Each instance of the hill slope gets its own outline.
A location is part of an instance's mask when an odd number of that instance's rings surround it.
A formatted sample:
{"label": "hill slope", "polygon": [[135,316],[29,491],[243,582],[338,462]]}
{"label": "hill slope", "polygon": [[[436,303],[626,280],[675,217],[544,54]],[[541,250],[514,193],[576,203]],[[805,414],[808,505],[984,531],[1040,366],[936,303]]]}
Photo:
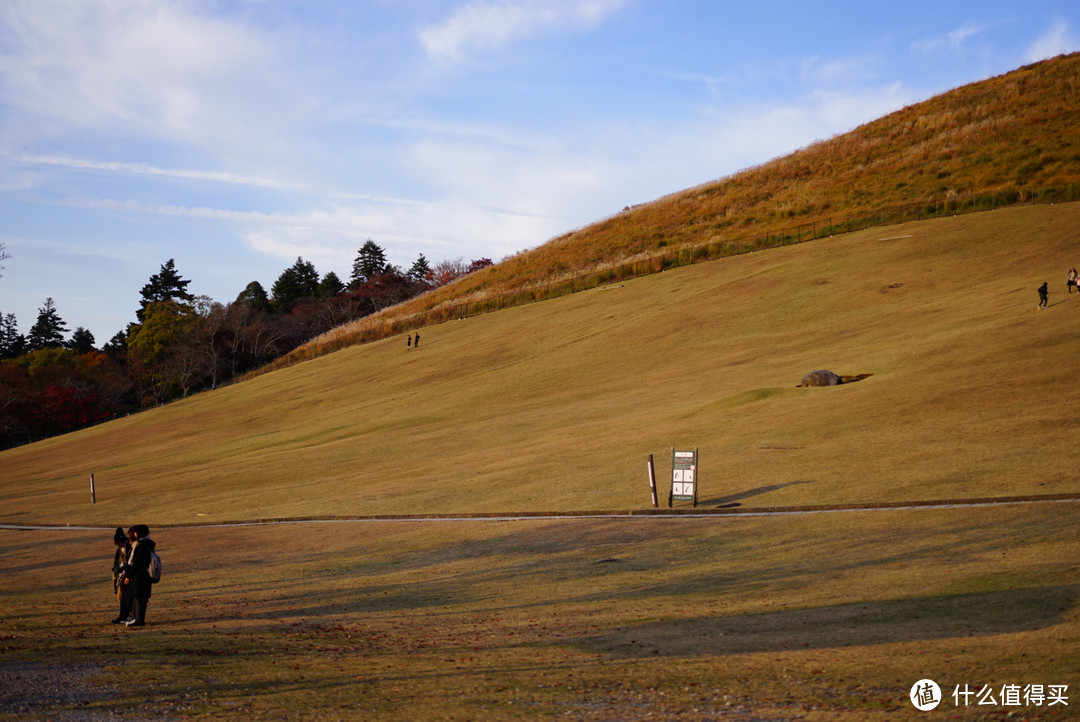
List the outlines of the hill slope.
{"label": "hill slope", "polygon": [[358,340],[365,329],[378,328],[392,319],[509,293],[675,249],[712,244],[736,245],[773,234],[791,233],[803,238],[828,226],[907,206],[916,214],[967,202],[979,206],[1024,202],[1050,193],[1076,201],[1080,191],[1080,52],[1020,68],[1004,75],[963,86],[760,166],[647,203],[569,233],[410,302],[332,332],[333,344],[321,338],[292,358],[302,358]]}
{"label": "hill slope", "polygon": [[[346,350],[129,418],[0,454],[0,522],[128,523],[133,514],[152,523],[313,515],[609,509],[649,507],[644,458],[656,453],[662,478],[670,446],[701,448],[703,505],[737,501],[747,506],[895,501],[1077,491],[1077,356],[1080,351],[1080,297],[1064,295],[1064,272],[1075,263],[1080,203],[1008,209],[866,231],[675,270],[612,287],[426,329],[418,349],[407,350],[401,337]],[[871,377],[829,390],[794,388],[804,373],[818,368]],[[1052,286],[1050,309],[1037,311],[1035,288],[1046,279]],[[91,507],[87,485],[95,472],[99,502]]]}

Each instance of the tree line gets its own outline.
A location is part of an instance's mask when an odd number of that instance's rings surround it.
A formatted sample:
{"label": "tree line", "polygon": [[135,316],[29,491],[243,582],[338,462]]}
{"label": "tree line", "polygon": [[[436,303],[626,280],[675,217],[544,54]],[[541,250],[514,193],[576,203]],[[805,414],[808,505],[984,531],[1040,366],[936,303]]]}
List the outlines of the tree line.
{"label": "tree line", "polygon": [[[70,333],[52,298],[46,299],[27,334],[20,333],[15,315],[0,313],[0,449],[72,430],[213,387],[251,369],[266,364],[327,330],[397,304],[492,264],[490,259],[443,261],[432,266],[422,253],[407,271],[388,263],[384,249],[369,238],[359,249],[347,284],[332,271],[320,276],[313,264],[300,257],[276,279],[269,292],[257,281],[250,282],[231,303],[222,303],[188,292],[190,279],[184,279],[171,258],[142,287],[135,320],[98,349],[92,332],[80,326]],[[0,245],[0,261],[8,257]]]}

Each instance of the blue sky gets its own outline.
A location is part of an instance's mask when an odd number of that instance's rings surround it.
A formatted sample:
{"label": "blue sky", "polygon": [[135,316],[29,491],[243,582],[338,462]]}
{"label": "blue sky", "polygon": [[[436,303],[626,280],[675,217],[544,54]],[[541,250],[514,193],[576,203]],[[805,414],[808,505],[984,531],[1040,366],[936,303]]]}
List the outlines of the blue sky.
{"label": "blue sky", "polygon": [[0,314],[14,313],[24,334],[49,296],[70,329],[88,327],[100,346],[134,319],[141,286],[171,257],[194,293],[228,303],[253,279],[267,287],[299,256],[347,280],[358,248],[371,237],[404,269],[422,253],[431,261],[505,257],[633,205],[756,165],[954,87],[1080,48],[1080,4],[1074,0],[889,2],[700,2],[667,0],[0,0],[0,240],[9,255],[0,278]]}

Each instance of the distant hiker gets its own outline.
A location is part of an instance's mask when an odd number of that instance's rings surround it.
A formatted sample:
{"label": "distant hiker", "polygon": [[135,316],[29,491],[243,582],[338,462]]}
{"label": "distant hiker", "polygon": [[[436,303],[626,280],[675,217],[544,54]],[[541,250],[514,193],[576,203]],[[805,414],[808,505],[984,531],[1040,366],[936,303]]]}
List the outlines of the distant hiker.
{"label": "distant hiker", "polygon": [[420,337],[418,333],[415,336],[414,345],[413,343],[414,348],[418,348],[419,346],[420,341]]}
{"label": "distant hiker", "polygon": [[412,337],[411,335],[407,335],[407,349],[412,347],[411,346],[412,342]]}
{"label": "distant hiker", "polygon": [[1074,267],[1070,269],[1068,276],[1067,285],[1068,293],[1072,293],[1075,287],[1080,292],[1080,287],[1078,287],[1078,274],[1077,269]]}
{"label": "distant hiker", "polygon": [[126,563],[131,551],[131,545],[122,527],[117,527],[114,534],[114,543],[116,547],[112,569],[113,575],[114,593],[119,604],[119,614],[112,622],[117,625],[126,622],[131,612],[132,601],[130,585],[122,585],[121,580],[121,571]]}
{"label": "distant hiker", "polygon": [[151,553],[155,547],[155,543],[149,536],[149,528],[145,525],[139,524],[131,527],[128,531],[128,538],[131,543],[131,550],[127,561],[121,571],[123,585],[129,587],[132,600],[132,617],[124,623],[128,626],[144,626],[147,605],[151,595],[152,581],[148,570],[151,560]]}
{"label": "distant hiker", "polygon": [[1038,308],[1043,309],[1047,308],[1048,300],[1048,284],[1049,283],[1045,282],[1039,287],[1038,291],[1040,299],[1038,306]]}

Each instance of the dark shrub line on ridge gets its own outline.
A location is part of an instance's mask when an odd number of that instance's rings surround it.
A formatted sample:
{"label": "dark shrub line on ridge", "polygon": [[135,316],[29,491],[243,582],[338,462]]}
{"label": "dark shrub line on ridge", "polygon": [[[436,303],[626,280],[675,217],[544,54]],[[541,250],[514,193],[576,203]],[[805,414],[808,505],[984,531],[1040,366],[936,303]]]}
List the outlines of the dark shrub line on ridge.
{"label": "dark shrub line on ridge", "polygon": [[709,242],[613,266],[552,283],[520,289],[483,299],[447,305],[351,333],[346,332],[333,339],[308,343],[265,367],[252,372],[251,376],[286,367],[356,345],[374,342],[424,327],[551,299],[688,265],[793,245],[832,236],[904,223],[1021,205],[1049,204],[1080,201],[1080,185],[1072,184],[1064,187],[1025,192],[1014,189],[960,196],[946,200],[910,203],[843,219],[825,218],[781,230],[734,240]]}

